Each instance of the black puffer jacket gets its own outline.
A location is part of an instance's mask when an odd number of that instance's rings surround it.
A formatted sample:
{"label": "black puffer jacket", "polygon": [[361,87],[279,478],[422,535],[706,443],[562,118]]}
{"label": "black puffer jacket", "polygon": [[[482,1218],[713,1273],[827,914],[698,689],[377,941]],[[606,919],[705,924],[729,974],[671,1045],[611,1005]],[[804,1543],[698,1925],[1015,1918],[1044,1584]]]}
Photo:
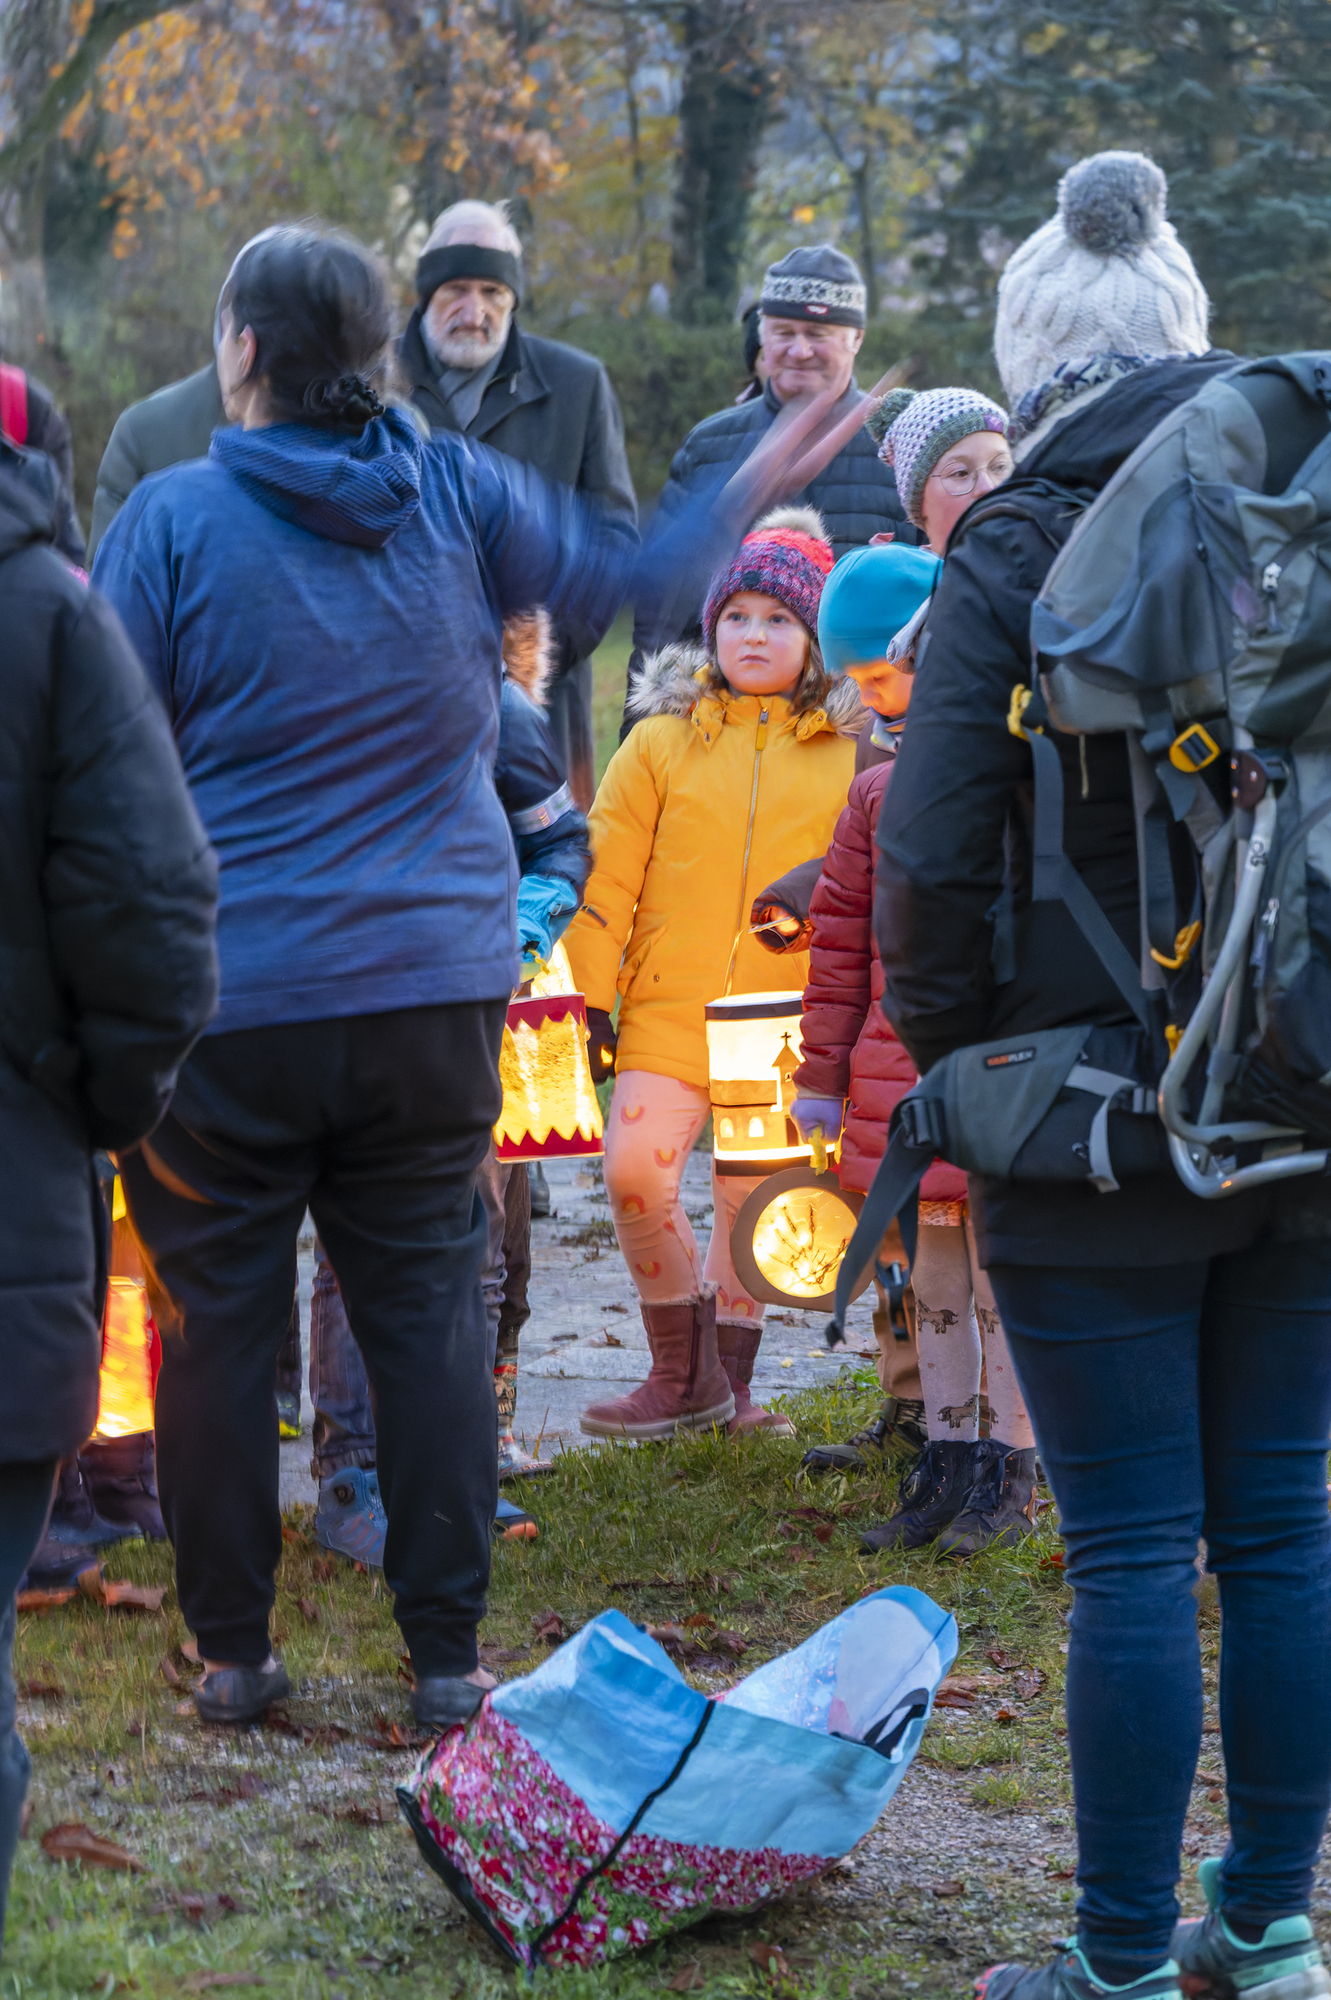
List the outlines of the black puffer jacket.
{"label": "black puffer jacket", "polygon": [[[789,502],[810,505],[820,511],[838,557],[884,531],[914,546],[920,537],[905,519],[893,472],[879,460],[874,442],[861,427],[815,480]],[[706,418],[691,431],[676,454],[657,509],[668,519],[702,489],[719,483],[750,454],[782,408],[769,387],[761,395]],[[700,595],[695,603],[674,603],[664,615],[655,604],[640,603],[636,608],[632,678],[639,657],[696,632],[704,601]],[[846,397],[861,393],[852,385]]]}
{"label": "black puffer jacket", "polygon": [[[922,1072],[953,1050],[1011,1032],[1086,1021],[1123,1022],[1128,1011],[1063,904],[1029,902],[1033,792],[1030,748],[1006,726],[1013,685],[1030,682],[1030,607],[1068,530],[1066,488],[1093,496],[1170,409],[1193,395],[1234,357],[1217,352],[1200,359],[1149,363],[1055,425],[1023,459],[1010,494],[1046,522],[997,516],[955,529],[928,628],[897,768],[879,819],[875,927],[886,976],[885,1011]],[[1272,1197],[1262,1190],[1214,1203],[1193,1198],[1171,1173],[1126,1181],[1108,1197],[1076,1184],[971,1180],[982,1260],[1028,1264],[1165,1264],[1240,1247],[1264,1223]],[[1064,767],[1064,847],[1136,961],[1140,950],[1135,826],[1126,743],[1122,736],[1074,737],[1053,733]],[[994,908],[1003,882],[1005,833],[1011,842],[1015,912],[1015,977],[998,986],[992,964]],[[1323,1198],[1289,1182],[1276,1195],[1282,1230],[1321,1235]]]}
{"label": "black puffer jacket", "polygon": [[102,1284],[101,1200],[92,1177],[91,1147],[124,1148],[143,1138],[166,1110],[179,1065],[216,1007],[216,864],[193,806],[164,715],[113,613],[52,550],[52,498],[24,477],[22,454],[0,453],[0,599],[5,609],[5,695],[0,727],[0,1202],[5,1217],[0,1340],[0,1461],[37,1461],[75,1449],[95,1423]]}

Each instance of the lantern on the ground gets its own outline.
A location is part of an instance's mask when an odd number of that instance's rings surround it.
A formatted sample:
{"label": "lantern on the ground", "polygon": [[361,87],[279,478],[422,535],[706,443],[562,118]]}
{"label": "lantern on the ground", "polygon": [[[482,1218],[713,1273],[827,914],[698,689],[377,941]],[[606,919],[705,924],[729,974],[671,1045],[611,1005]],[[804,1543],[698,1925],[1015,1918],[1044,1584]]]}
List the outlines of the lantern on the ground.
{"label": "lantern on the ground", "polygon": [[[767,1178],[746,1199],[736,1216],[731,1237],[731,1254],[736,1273],[753,1297],[764,1303],[807,1310],[829,1307],[834,1303],[837,1274],[864,1201],[860,1193],[842,1189],[835,1168],[818,1175],[806,1164]],[[872,1267],[864,1275],[853,1296],[858,1296],[871,1280]]]}
{"label": "lantern on the ground", "polygon": [[793,1078],[801,1053],[802,992],[798,991],[730,996],[708,1003],[705,1009],[713,1125],[714,1162],[718,1173],[751,1176],[772,1174],[810,1160],[810,1146],[802,1140],[790,1114],[796,1094]]}
{"label": "lantern on the ground", "polygon": [[496,1157],[502,1163],[602,1155],[603,1124],[587,1052],[588,1036],[585,999],[572,988],[571,969],[562,945],[557,945],[547,969],[532,981],[530,995],[509,1003],[499,1062],[504,1105],[495,1128]]}

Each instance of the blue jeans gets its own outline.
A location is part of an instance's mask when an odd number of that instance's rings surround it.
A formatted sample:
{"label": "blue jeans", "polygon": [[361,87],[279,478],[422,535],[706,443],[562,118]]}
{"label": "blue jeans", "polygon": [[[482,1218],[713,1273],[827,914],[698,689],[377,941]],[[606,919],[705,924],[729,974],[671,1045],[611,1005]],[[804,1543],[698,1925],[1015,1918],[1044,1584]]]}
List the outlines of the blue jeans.
{"label": "blue jeans", "polygon": [[[312,1287],[310,1325],[310,1393],[314,1407],[312,1476],[319,1482],[348,1466],[375,1467],[377,1456],[375,1421],[366,1369],[348,1320],[337,1279],[321,1243],[316,1238],[316,1267]],[[476,1178],[487,1216],[488,1241],[481,1281],[486,1311],[489,1366],[493,1370],[506,1273],[504,1258],[505,1191],[511,1167],[497,1163],[492,1143]]]}
{"label": "blue jeans", "polygon": [[1201,1740],[1202,1686],[1193,1564],[1203,1536],[1221,1602],[1220,1723],[1228,1777],[1230,1838],[1223,1862],[1221,1904],[1230,1919],[1259,1925],[1306,1910],[1331,1796],[1331,1531],[1327,1495],[1328,1436],[1331,1432],[1331,1244],[1263,1242],[1225,1257],[1157,1269],[991,1267],[990,1275],[1059,1515],[1074,1603],[1068,1660],[1067,1707],[1079,1850],[1079,1938],[1103,1976],[1126,1982],[1168,1956],[1183,1829]]}
{"label": "blue jeans", "polygon": [[12,1653],[15,1634],[17,1585],[44,1532],[54,1490],[57,1462],[0,1464],[0,1618],[0,1936],[2,1940],[9,1883],[31,1768],[30,1757],[16,1726],[17,1696],[12,1670]]}

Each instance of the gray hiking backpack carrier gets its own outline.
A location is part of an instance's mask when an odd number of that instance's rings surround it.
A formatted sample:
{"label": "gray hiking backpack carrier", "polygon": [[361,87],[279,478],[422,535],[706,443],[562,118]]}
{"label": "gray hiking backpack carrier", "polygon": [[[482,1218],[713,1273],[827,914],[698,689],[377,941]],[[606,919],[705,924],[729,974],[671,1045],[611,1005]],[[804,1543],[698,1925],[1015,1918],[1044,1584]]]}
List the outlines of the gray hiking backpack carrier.
{"label": "gray hiking backpack carrier", "polygon": [[[1160,1171],[1148,1133],[1163,1128],[1173,1166],[1189,1191],[1208,1199],[1295,1175],[1327,1172],[1331,1157],[1331,421],[1331,352],[1237,363],[1164,418],[1077,520],[1053,561],[1031,615],[1032,682],[1014,687],[1008,727],[1031,743],[1034,779],[1033,901],[1062,901],[1135,1018],[1132,1029],[1069,1027],[1031,1032],[952,1052],[895,1107],[890,1141],[839,1271],[828,1344],[840,1342],[852,1291],[894,1216],[913,1260],[917,1185],[937,1152],[968,1171],[1024,1179],[1081,1177],[1110,1194],[1125,1173]],[[1125,734],[1132,773],[1140,885],[1140,957],[1135,961],[1063,851],[1063,775],[1050,732]],[[1027,512],[1020,477],[976,506],[988,512]],[[1110,1110],[1136,1138],[1137,1166],[1110,1153]],[[1064,519],[1084,501],[1069,491]]]}
{"label": "gray hiking backpack carrier", "polygon": [[[1327,1170],[1331,1137],[1331,441],[1324,413],[1331,404],[1331,353],[1307,353],[1239,365],[1219,376],[1155,427],[1081,518],[1051,567],[1032,612],[1033,688],[1016,696],[1014,726],[1031,727],[1042,711],[1054,728],[1080,734],[1126,732],[1133,775],[1141,906],[1139,989],[1162,995],[1171,1052],[1157,1100],[1176,1172],[1193,1193],[1214,1198],[1263,1182]],[[1306,398],[1322,437],[1280,493],[1264,491],[1277,448],[1259,414],[1272,377],[1284,377],[1287,408]],[[1180,868],[1171,825],[1187,829],[1196,868]]]}

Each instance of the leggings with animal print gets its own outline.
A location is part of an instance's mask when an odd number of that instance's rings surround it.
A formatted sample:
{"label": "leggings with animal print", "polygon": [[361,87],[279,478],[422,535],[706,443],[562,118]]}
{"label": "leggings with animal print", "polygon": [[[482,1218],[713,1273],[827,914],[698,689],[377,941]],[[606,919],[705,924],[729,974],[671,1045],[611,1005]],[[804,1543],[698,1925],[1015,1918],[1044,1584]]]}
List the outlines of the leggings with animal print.
{"label": "leggings with animal print", "polygon": [[983,1368],[986,1383],[991,1435],[1014,1448],[1030,1447],[1034,1438],[988,1278],[977,1262],[969,1222],[959,1224],[921,1224],[912,1279],[917,1305],[919,1366],[929,1439],[977,1440]]}

